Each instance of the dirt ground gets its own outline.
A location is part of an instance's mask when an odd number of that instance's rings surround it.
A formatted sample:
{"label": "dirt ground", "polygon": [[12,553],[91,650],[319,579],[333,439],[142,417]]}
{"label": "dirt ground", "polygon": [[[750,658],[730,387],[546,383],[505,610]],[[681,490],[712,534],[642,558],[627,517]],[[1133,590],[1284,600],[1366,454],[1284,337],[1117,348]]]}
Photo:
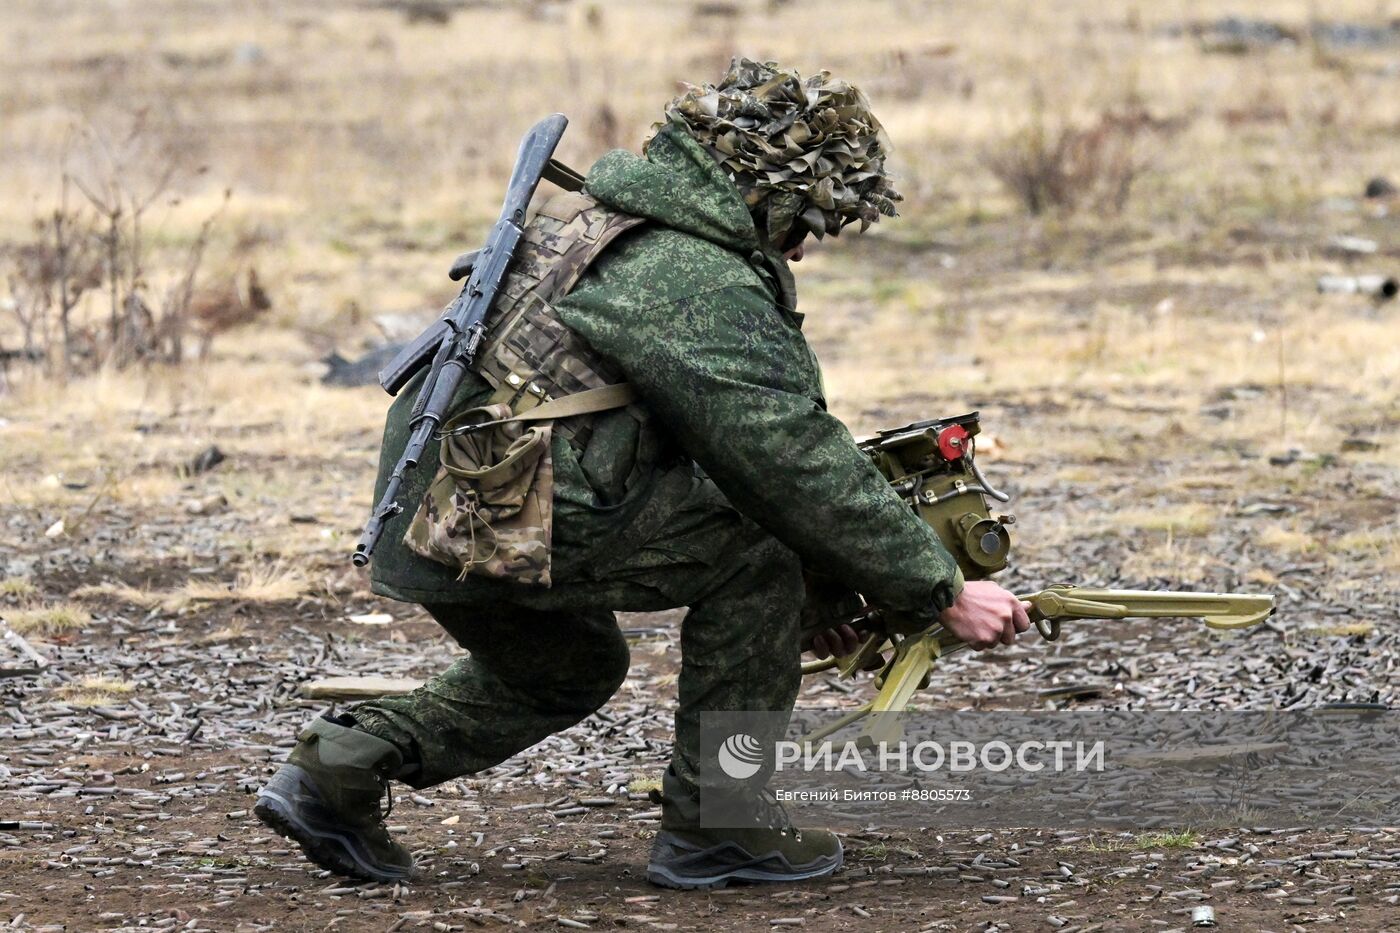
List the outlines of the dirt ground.
{"label": "dirt ground", "polygon": [[[651,889],[642,874],[657,812],[642,790],[665,763],[678,656],[675,614],[623,616],[633,644],[634,670],[618,697],[595,717],[487,773],[419,794],[399,792],[389,821],[414,849],[423,872],[410,886],[352,885],[318,871],[250,816],[252,793],[284,755],[299,724],[324,706],[297,696],[297,685],[310,677],[347,673],[428,676],[455,651],[433,624],[406,607],[380,604],[352,592],[341,600],[202,602],[174,612],[139,604],[153,589],[87,598],[97,624],[36,641],[56,662],[50,674],[0,684],[0,767],[6,775],[0,831],[0,910],[23,928],[105,929],[129,926],[214,930],[564,928],[754,929],[785,925],[854,930],[1161,930],[1189,928],[1194,907],[1211,906],[1222,930],[1393,929],[1400,910],[1400,832],[1378,828],[1336,833],[1303,830],[1097,834],[1056,831],[862,833],[846,836],[847,865],[830,883],[694,894]],[[1262,556],[1260,564],[1278,575],[1282,608],[1277,620],[1245,633],[1213,635],[1184,623],[1079,624],[1052,645],[1031,638],[1007,652],[949,659],[920,700],[922,708],[1159,708],[1268,708],[1339,701],[1394,702],[1396,658],[1394,627],[1369,628],[1396,607],[1394,580],[1359,603],[1330,597],[1316,565]],[[1135,538],[1107,536],[1016,565],[1016,586],[1062,578],[1067,564],[1098,569],[1093,582],[1117,584]],[[51,551],[32,555],[35,585],[67,592],[115,572],[95,559],[85,572]],[[814,676],[804,685],[803,706],[848,706],[867,689]],[[1027,513],[1072,496],[1048,477],[1040,484],[1016,480]],[[138,568],[118,564],[120,577],[159,591],[181,577],[148,563]],[[1218,560],[1203,583],[1239,584],[1241,569]],[[349,617],[387,609],[397,621],[381,625],[351,622]],[[10,509],[8,523],[24,541],[33,519]],[[1002,462],[996,474],[1037,476],[1037,466]],[[1048,698],[1065,686],[1093,687],[1072,699]],[[1028,431],[1043,417],[1028,409],[1021,416]],[[107,535],[126,519],[111,509]]]}
{"label": "dirt ground", "polygon": [[[250,816],[253,795],[321,704],[298,695],[303,681],[342,673],[429,677],[456,649],[413,608],[376,600],[347,559],[366,513],[386,399],[377,388],[323,385],[328,351],[354,357],[430,320],[453,292],[444,270],[491,222],[518,135],[539,115],[569,113],[564,159],[582,169],[609,147],[636,148],[680,80],[714,80],[735,51],[839,71],[865,88],[890,133],[904,216],[814,250],[796,270],[806,333],[822,361],[831,409],[858,433],[977,408],[984,418],[978,458],[1017,516],[1007,586],[1023,592],[1052,583],[1274,593],[1278,615],[1250,632],[1213,634],[1186,622],[1068,625],[1062,640],[946,660],[917,700],[921,709],[1290,709],[1400,701],[1400,310],[1364,296],[1318,292],[1319,276],[1394,274],[1400,262],[1400,38],[1392,4],[1375,0],[1172,0],[1150,4],[813,0],[761,3],[148,0],[138,3],[7,0],[0,16],[0,616],[53,662],[43,675],[0,679],[0,924],[14,930],[381,930],[530,929],[1183,930],[1208,905],[1222,931],[1400,930],[1400,828],[1295,831],[1177,827],[1167,833],[869,831],[846,836],[847,866],[829,883],[684,894],[651,889],[642,878],[656,810],[643,792],[666,762],[678,660],[677,615],[631,616],[633,675],[598,715],[489,772],[396,799],[392,816],[424,870],[406,887],[350,885],[315,870]],[[144,217],[146,250],[136,288],[159,311],[199,245],[203,294],[258,270],[272,307],[249,325],[221,329],[207,358],[171,364],[26,366],[24,257],[40,256],[65,176],[146,193],[171,169],[175,180]],[[1044,158],[1041,177],[1089,172],[1083,203],[1035,212],[992,164]],[[1056,139],[1131,141],[1106,178],[1052,153]],[[871,689],[816,676],[803,687],[804,706],[855,706]],[[74,323],[101,332],[119,288],[84,291]]]}
{"label": "dirt ground", "polygon": [[[1387,929],[1400,914],[1400,835],[1393,831],[1122,835],[1043,831],[862,833],[846,836],[847,865],[833,880],[781,889],[739,888],[713,893],[674,893],[649,887],[642,874],[657,811],[627,784],[654,776],[665,756],[669,717],[665,685],[675,670],[675,649],[666,617],[632,617],[636,664],[625,692],[597,717],[489,773],[418,795],[401,788],[389,820],[419,858],[421,874],[412,884],[392,887],[346,883],[317,870],[250,816],[251,794],[284,753],[297,724],[321,706],[295,697],[293,688],[312,671],[430,672],[449,650],[427,622],[396,625],[399,638],[366,640],[352,623],[260,612],[250,623],[282,632],[275,641],[209,639],[221,620],[184,627],[179,642],[141,624],[53,652],[95,670],[118,670],[143,686],[128,702],[81,709],[10,688],[4,696],[4,818],[25,826],[0,832],[0,910],[19,928],[245,930],[446,930],[496,926],[713,930],[795,925],[831,930],[1159,930],[1188,928],[1194,907],[1211,906],[1222,930]],[[1025,671],[995,681],[1032,690],[1048,680],[1042,646],[1031,646],[1008,665]],[[939,686],[953,691],[983,678],[988,662],[966,662]],[[808,690],[807,702],[821,703],[834,691],[819,683]]]}

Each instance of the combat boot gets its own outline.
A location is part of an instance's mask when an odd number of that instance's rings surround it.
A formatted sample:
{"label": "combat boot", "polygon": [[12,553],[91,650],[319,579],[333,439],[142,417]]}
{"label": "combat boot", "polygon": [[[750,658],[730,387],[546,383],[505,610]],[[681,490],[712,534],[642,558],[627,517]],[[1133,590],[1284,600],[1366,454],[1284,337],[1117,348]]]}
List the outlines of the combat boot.
{"label": "combat boot", "polygon": [[662,811],[661,828],[654,840],[647,869],[647,880],[667,888],[693,889],[722,888],[732,882],[751,883],[800,881],[828,876],[842,866],[843,850],[839,838],[832,832],[819,829],[799,829],[793,826],[785,810],[767,789],[744,804],[753,825],[737,828],[703,828],[698,825],[698,807],[694,801],[671,792],[661,797]]}
{"label": "combat boot", "polygon": [[[340,875],[385,882],[406,879],[414,869],[410,852],[391,839],[384,821],[393,803],[388,784],[403,765],[403,755],[395,745],[367,732],[321,717],[313,721],[300,735],[288,761],[260,792],[253,810],[257,817],[278,833],[297,842],[311,862]],[[381,801],[388,796],[390,805],[381,811]]]}

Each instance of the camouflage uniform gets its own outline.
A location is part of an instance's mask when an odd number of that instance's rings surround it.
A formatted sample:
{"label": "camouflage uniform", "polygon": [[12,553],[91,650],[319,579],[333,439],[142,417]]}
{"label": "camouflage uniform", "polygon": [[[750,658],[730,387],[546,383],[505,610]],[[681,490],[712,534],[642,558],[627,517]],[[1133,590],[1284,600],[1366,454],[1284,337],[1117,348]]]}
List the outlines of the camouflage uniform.
{"label": "camouflage uniform", "polygon": [[[781,224],[746,200],[743,187],[678,119],[651,139],[644,159],[618,150],[603,157],[587,175],[586,192],[607,207],[648,221],[613,243],[556,307],[562,320],[636,388],[648,418],[625,410],[595,415],[585,436],[556,432],[550,441],[554,485],[551,587],[473,577],[418,556],[401,543],[410,513],[391,522],[371,568],[375,593],[424,605],[471,654],[410,695],[359,704],[351,710],[360,727],[395,744],[411,764],[402,778],[421,788],[490,766],[578,721],[606,702],[626,674],[628,653],[612,613],[689,606],[681,633],[682,664],[675,755],[667,792],[693,795],[708,775],[696,756],[699,711],[790,709],[798,689],[803,567],[819,571],[882,606],[928,620],[952,603],[962,584],[956,565],[929,527],[915,517],[855,446],[847,429],[827,412],[818,365],[801,331],[791,276],[771,237],[798,223],[816,229],[821,217],[784,210]],[[390,408],[376,498],[402,446],[416,386],[410,385]],[[484,404],[492,391],[485,381],[470,377],[456,400],[459,408]],[[406,502],[422,497],[432,473],[421,469],[409,480]]]}

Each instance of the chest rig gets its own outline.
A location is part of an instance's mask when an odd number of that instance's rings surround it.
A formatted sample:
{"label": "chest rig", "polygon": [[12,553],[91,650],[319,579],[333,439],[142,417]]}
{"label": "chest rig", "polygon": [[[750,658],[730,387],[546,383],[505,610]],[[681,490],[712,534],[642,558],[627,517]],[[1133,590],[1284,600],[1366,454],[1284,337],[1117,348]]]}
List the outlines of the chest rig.
{"label": "chest rig", "polygon": [[[515,416],[530,420],[557,419],[554,429],[581,448],[587,443],[592,420],[571,416],[620,407],[631,398],[625,391],[598,391],[621,384],[624,376],[562,322],[553,305],[568,293],[614,238],[644,222],[643,218],[608,210],[580,191],[561,193],[545,202],[526,226],[511,267],[501,287],[474,370],[494,388],[489,403],[506,405]],[[632,412],[639,420],[646,417],[643,407],[632,405]]]}
{"label": "chest rig", "polygon": [[[641,218],[606,210],[585,193],[563,193],[546,202],[525,226],[497,295],[472,368],[494,390],[484,405],[458,412],[441,425],[440,465],[402,541],[413,552],[458,569],[461,578],[478,575],[549,587],[552,570],[553,460],[550,441],[556,431],[581,449],[592,432],[592,419],[576,417],[626,406],[640,422],[648,417],[615,367],[609,364],[561,320],[554,307],[613,239],[642,222]],[[454,267],[453,277],[460,277],[470,259],[464,256]]]}

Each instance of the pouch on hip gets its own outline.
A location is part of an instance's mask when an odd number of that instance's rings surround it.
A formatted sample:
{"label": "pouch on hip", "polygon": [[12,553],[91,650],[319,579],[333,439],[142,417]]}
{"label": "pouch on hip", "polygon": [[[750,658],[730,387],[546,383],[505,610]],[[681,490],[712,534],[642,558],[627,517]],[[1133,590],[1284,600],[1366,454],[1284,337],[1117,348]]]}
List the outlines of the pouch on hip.
{"label": "pouch on hip", "polygon": [[497,404],[462,411],[443,425],[439,469],[405,535],[404,544],[419,555],[456,568],[460,579],[477,575],[549,587],[550,583],[553,483],[551,447],[552,422],[507,422],[472,431],[462,430],[473,425],[505,421],[513,416],[509,405]]}

